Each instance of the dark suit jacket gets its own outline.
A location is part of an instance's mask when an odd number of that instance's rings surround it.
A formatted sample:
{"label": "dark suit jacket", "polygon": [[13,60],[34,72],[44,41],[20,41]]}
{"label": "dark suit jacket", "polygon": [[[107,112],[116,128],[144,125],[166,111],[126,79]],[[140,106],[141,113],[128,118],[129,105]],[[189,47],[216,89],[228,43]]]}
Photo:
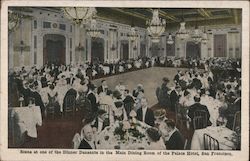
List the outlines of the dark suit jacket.
{"label": "dark suit jacket", "polygon": [[41,80],[42,88],[43,88],[48,86],[46,77],[44,75],[42,78],[41,76]]}
{"label": "dark suit jacket", "polygon": [[87,97],[91,103],[92,108],[92,112],[97,112],[98,108],[98,104],[96,102],[96,98],[94,94],[92,93],[91,93],[87,95]]}
{"label": "dark suit jacket", "polygon": [[[74,96],[75,99],[77,95],[77,91],[74,89],[72,88],[67,91],[63,100],[63,109],[65,109],[66,105],[66,98],[69,96]],[[72,104],[72,106],[73,106],[73,105]]]}
{"label": "dark suit jacket", "polygon": [[[152,110],[148,108],[147,109],[145,117],[145,123],[151,126],[153,126],[156,124],[154,123],[155,119],[154,114]],[[142,113],[142,108],[139,108],[137,111],[137,119],[140,121],[142,121],[143,114]]]}
{"label": "dark suit jacket", "polygon": [[[103,121],[102,130],[106,127],[109,126],[109,119],[106,119]],[[98,116],[95,120],[95,122],[92,127],[96,127],[98,130],[99,125]]]}
{"label": "dark suit jacket", "polygon": [[75,79],[75,78],[70,79],[72,78],[66,78],[67,84],[73,85],[72,84],[74,83]]}
{"label": "dark suit jacket", "polygon": [[194,78],[193,81],[193,85],[197,88],[195,89],[200,89],[202,87],[202,83],[201,82],[198,78]]}
{"label": "dark suit jacket", "polygon": [[88,143],[88,142],[83,139],[80,144],[78,149],[92,149],[92,148]]}
{"label": "dark suit jacket", "polygon": [[97,89],[97,93],[100,94],[102,92],[104,92],[103,89],[102,85],[101,87],[100,85]]}
{"label": "dark suit jacket", "polygon": [[24,101],[24,105],[22,106],[28,106],[29,102],[29,97],[30,97],[32,92],[30,92],[32,91],[28,88],[25,89],[24,87],[21,87],[21,91],[19,92],[23,95]]}
{"label": "dark suit jacket", "polygon": [[183,150],[184,148],[184,141],[183,137],[179,131],[175,131],[172,135],[169,140],[165,142],[166,146],[168,150]]}
{"label": "dark suit jacket", "polygon": [[177,94],[175,90],[173,90],[170,94],[171,107],[170,107],[172,111],[175,111],[176,104],[177,104],[179,100],[179,96]]}
{"label": "dark suit jacket", "polygon": [[44,112],[45,108],[44,104],[42,100],[41,96],[37,91],[33,92],[31,90],[30,97],[31,97],[35,99],[35,104],[36,106],[40,106],[42,114]]}
{"label": "dark suit jacket", "polygon": [[180,78],[179,74],[176,74],[174,78],[174,81],[179,82],[179,78]]}
{"label": "dark suit jacket", "polygon": [[192,105],[189,107],[189,110],[188,115],[191,119],[193,123],[194,113],[194,112],[198,110],[202,110],[206,112],[207,117],[207,121],[208,125],[211,125],[211,123],[209,119],[210,118],[210,114],[207,108],[207,106],[203,105],[200,104],[200,103],[196,103]]}

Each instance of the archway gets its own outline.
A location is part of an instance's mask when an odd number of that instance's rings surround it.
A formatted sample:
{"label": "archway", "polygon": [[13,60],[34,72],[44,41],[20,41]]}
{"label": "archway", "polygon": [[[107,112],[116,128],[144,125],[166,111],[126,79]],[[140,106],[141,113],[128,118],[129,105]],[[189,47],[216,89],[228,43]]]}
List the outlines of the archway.
{"label": "archway", "polygon": [[98,62],[104,62],[104,39],[100,38],[94,38],[96,39],[92,39],[91,42],[91,60],[93,63]]}
{"label": "archway", "polygon": [[191,41],[189,41],[188,43],[187,41],[186,48],[186,58],[192,57],[193,58],[200,58],[201,56],[201,44],[199,43],[197,44]]}
{"label": "archway", "polygon": [[120,51],[120,58],[123,60],[128,60],[129,58],[129,42],[127,40],[123,40],[122,42],[121,40]]}
{"label": "archway", "polygon": [[43,41],[44,46],[43,53],[43,64],[48,63],[61,64],[65,64],[66,60],[65,59],[65,52],[66,46],[65,48],[66,42],[66,40],[64,36],[63,35],[55,34],[46,34],[45,36],[44,34]]}

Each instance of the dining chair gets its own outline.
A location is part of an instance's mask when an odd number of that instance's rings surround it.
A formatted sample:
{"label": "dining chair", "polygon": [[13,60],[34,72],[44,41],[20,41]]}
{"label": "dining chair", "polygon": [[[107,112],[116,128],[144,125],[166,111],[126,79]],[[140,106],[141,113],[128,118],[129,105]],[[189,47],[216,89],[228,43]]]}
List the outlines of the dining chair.
{"label": "dining chair", "polygon": [[218,140],[209,135],[205,133],[203,136],[204,140],[204,150],[219,150],[219,144]]}
{"label": "dining chair", "polygon": [[233,129],[231,130],[235,131],[240,129],[241,125],[241,111],[237,111],[234,116]]}
{"label": "dining chair", "polygon": [[74,117],[75,114],[75,108],[76,100],[75,95],[68,95],[67,97],[66,95],[65,102],[63,110],[65,116],[66,114],[67,113],[73,112],[72,113]]}
{"label": "dining chair", "polygon": [[180,128],[182,128],[183,124],[186,125],[186,124],[189,120],[187,116],[187,110],[188,110],[187,108],[182,106],[181,104],[177,103],[175,107],[176,120],[176,124],[179,124],[180,122]]}
{"label": "dining chair", "polygon": [[187,149],[188,145],[188,139],[185,139],[184,146],[183,150],[184,149],[185,150],[189,150]]}
{"label": "dining chair", "polygon": [[81,137],[79,133],[76,133],[73,138],[72,141],[72,148],[74,149],[78,149],[80,145],[81,141]]}
{"label": "dining chair", "polygon": [[194,130],[198,129],[202,129],[207,127],[207,115],[205,111],[203,110],[198,110],[194,112],[193,125]]}
{"label": "dining chair", "polygon": [[110,108],[108,104],[100,104],[99,107],[99,109],[101,109],[105,111],[109,114],[110,112]]}
{"label": "dining chair", "polygon": [[124,106],[128,119],[129,117],[130,112],[134,109],[134,102],[128,102],[130,103],[125,103]]}
{"label": "dining chair", "polygon": [[56,100],[55,102],[55,97],[51,97],[48,93],[48,99],[49,101],[47,105],[46,104],[46,108],[45,112],[46,110],[45,116],[48,117],[48,115],[52,115],[53,120],[55,117],[55,105],[54,107]]}

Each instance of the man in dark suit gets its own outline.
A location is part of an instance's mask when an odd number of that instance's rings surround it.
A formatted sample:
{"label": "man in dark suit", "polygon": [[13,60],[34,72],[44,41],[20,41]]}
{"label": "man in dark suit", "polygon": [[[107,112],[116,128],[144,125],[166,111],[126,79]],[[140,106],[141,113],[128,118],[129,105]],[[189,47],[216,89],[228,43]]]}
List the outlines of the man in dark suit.
{"label": "man in dark suit", "polygon": [[198,74],[195,74],[195,78],[194,78],[192,83],[193,85],[196,89],[200,89],[202,87],[202,83],[201,82],[198,78]]}
{"label": "man in dark suit", "polygon": [[29,98],[31,94],[31,91],[28,86],[29,86],[29,83],[25,80],[24,79],[22,87],[20,84],[20,93],[23,97],[24,98],[24,102],[23,106],[28,106],[29,102]]}
{"label": "man in dark suit", "polygon": [[66,78],[67,84],[71,85],[72,86],[75,80],[74,75],[75,74],[71,73],[69,78]]}
{"label": "man in dark suit", "polygon": [[175,111],[175,108],[178,102],[179,102],[181,87],[180,86],[176,86],[175,88],[170,94],[171,108],[170,106],[171,111]]}
{"label": "man in dark suit", "polygon": [[138,120],[143,122],[151,126],[154,126],[155,124],[155,119],[154,114],[152,110],[148,108],[147,101],[145,97],[144,97],[142,98],[141,99],[141,109],[140,107],[137,111],[137,118]]}
{"label": "man in dark suit", "polygon": [[179,72],[175,75],[174,80],[175,83],[178,83],[181,76],[181,71],[177,71]]}
{"label": "man in dark suit", "polygon": [[89,91],[87,95],[88,100],[90,101],[91,105],[92,112],[93,114],[97,112],[98,108],[98,104],[96,96],[97,90],[95,85],[91,84],[89,86]]}
{"label": "man in dark suit", "polygon": [[193,97],[195,98],[194,99],[195,103],[189,107],[188,115],[191,119],[192,124],[190,125],[193,125],[194,113],[197,111],[204,111],[207,117],[207,126],[210,126],[211,125],[210,118],[210,114],[207,108],[207,106],[200,104],[200,96],[198,95]]}
{"label": "man in dark suit", "polygon": [[99,86],[97,90],[97,94],[99,94],[103,92],[105,92],[106,93],[108,89],[107,83],[106,80],[102,80],[101,82],[101,86]]}
{"label": "man in dark suit", "polygon": [[96,149],[95,141],[93,140],[94,134],[93,136],[93,131],[92,127],[88,124],[86,125],[82,128],[81,133],[83,137],[83,138],[80,144],[78,149]]}
{"label": "man in dark suit", "polygon": [[99,110],[98,111],[98,115],[95,120],[93,124],[92,125],[93,128],[95,132],[99,133],[100,132],[106,127],[110,125],[109,118],[109,117],[106,111],[101,109]]}
{"label": "man in dark suit", "polygon": [[125,89],[124,93],[124,97],[125,97],[123,101],[125,110],[126,110],[127,115],[129,118],[129,113],[132,112],[130,111],[134,109],[134,104],[135,102],[133,98],[129,93],[129,90],[127,89]]}
{"label": "man in dark suit", "polygon": [[162,130],[163,136],[165,143],[167,149],[170,150],[183,150],[184,148],[184,140],[182,135],[178,129],[176,128],[175,123],[173,120],[165,120],[163,125],[164,127],[160,130]]}
{"label": "man in dark suit", "polygon": [[30,97],[34,99],[35,103],[35,105],[40,107],[42,116],[44,116],[45,108],[45,107],[40,94],[39,94],[37,90],[37,86],[31,85],[30,84],[30,89],[31,89],[30,93]]}

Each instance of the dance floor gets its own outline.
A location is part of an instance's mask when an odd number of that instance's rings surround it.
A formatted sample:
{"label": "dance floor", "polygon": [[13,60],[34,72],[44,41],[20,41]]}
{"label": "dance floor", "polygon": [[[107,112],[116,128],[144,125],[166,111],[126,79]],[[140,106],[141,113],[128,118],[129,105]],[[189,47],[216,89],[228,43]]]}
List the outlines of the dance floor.
{"label": "dance floor", "polygon": [[[75,117],[70,116],[62,118],[54,118],[56,119],[44,118],[42,126],[37,128],[38,130],[38,139],[28,139],[26,143],[20,147],[25,148],[65,148],[69,149],[72,148],[72,140],[75,133],[77,132],[79,133],[82,126],[81,120],[83,115],[77,112]],[[145,91],[145,96],[147,97],[149,104],[153,110],[161,108],[157,103],[157,99],[155,93],[156,88],[162,84],[162,77],[168,77],[170,81],[170,86],[173,86],[173,79],[178,70],[185,70],[187,69],[173,68],[166,68],[154,67],[151,68],[130,72],[109,77],[105,78],[106,81],[111,90],[114,89],[117,84],[121,81],[125,84],[130,91],[131,91],[135,88],[138,83],[143,84]],[[190,139],[193,133],[185,129],[181,128],[180,130],[186,138]],[[175,115],[173,112],[167,111],[167,117],[175,120]],[[98,79],[93,81],[98,87],[102,79]],[[9,136],[9,147],[15,147],[11,143],[11,139]]]}
{"label": "dance floor", "polygon": [[[137,85],[138,84],[142,84],[144,88],[145,94],[145,96],[148,100],[149,106],[154,106],[157,102],[157,98],[155,92],[157,87],[162,85],[162,78],[165,77],[169,78],[170,82],[170,87],[174,86],[173,78],[177,73],[178,69],[183,71],[187,69],[179,68],[170,68],[158,67],[154,67],[152,68],[148,68],[136,71],[126,73],[104,78],[107,82],[108,85],[111,90],[114,90],[116,85],[121,81],[123,82],[123,83],[126,87],[128,89],[132,92],[132,91]],[[97,79],[92,82],[98,86],[102,83],[100,81],[104,79]]]}

